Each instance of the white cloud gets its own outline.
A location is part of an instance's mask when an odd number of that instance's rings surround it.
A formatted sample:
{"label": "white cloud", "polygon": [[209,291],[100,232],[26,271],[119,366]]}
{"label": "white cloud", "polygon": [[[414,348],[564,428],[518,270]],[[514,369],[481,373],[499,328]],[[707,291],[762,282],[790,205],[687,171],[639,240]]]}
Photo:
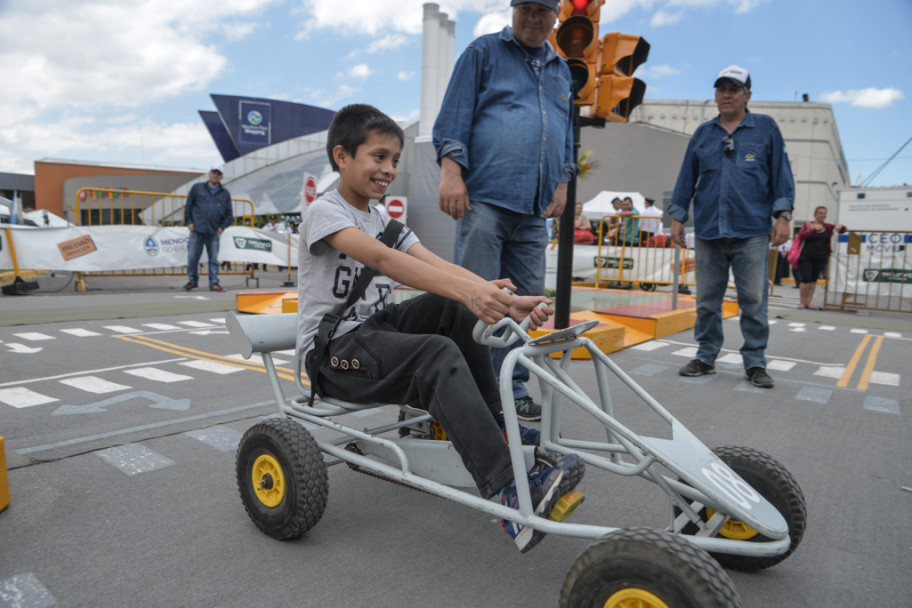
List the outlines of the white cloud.
{"label": "white cloud", "polygon": [[415,71],[400,71],[397,77],[399,81],[404,81],[411,80],[415,75]]}
{"label": "white cloud", "polygon": [[401,34],[396,33],[392,34],[388,34],[385,36],[370,43],[364,51],[368,53],[374,53],[382,50],[386,50],[398,48],[402,46],[408,42],[408,37]]}
{"label": "white cloud", "polygon": [[480,18],[473,29],[473,36],[478,37],[483,35],[501,31],[505,26],[512,24],[512,13],[510,9],[501,11],[488,13]]}
{"label": "white cloud", "polygon": [[368,65],[364,64],[360,64],[353,66],[349,69],[348,74],[349,76],[354,78],[365,79],[370,76],[372,72]]}
{"label": "white cloud", "polygon": [[667,76],[674,76],[682,73],[682,70],[668,65],[653,65],[647,66],[644,64],[637,69],[636,76],[646,78],[655,79]]}
{"label": "white cloud", "polygon": [[654,27],[658,27],[676,24],[682,20],[683,16],[683,12],[680,11],[673,13],[660,9],[654,13],[650,21],[650,25]]}
{"label": "white cloud", "polygon": [[904,94],[899,89],[893,88],[875,89],[877,88],[868,88],[855,90],[825,92],[821,94],[821,100],[827,103],[848,103],[853,106],[860,107],[878,109],[882,109],[890,107],[894,102],[905,98]]}

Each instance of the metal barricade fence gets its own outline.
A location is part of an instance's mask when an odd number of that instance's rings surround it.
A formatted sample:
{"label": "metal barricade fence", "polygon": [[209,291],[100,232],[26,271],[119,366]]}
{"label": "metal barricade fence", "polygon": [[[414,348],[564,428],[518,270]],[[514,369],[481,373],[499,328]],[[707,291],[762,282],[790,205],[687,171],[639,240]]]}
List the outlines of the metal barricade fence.
{"label": "metal barricade fence", "polygon": [[[183,211],[187,195],[179,194],[119,189],[84,187],[76,191],[74,208],[74,223],[79,226],[121,225],[184,226]],[[85,277],[142,276],[183,276],[187,274],[186,266],[175,267],[136,269],[125,271],[109,271],[77,272],[73,290],[86,291]],[[254,227],[254,204],[248,199],[233,198],[234,225]],[[254,276],[253,265],[247,265],[241,270],[235,263],[230,269],[226,269],[219,274]],[[205,264],[201,264],[200,274],[205,276],[208,272]]]}
{"label": "metal barricade fence", "polygon": [[912,256],[909,251],[912,241],[912,231],[850,231],[838,237],[827,267],[827,280],[824,301],[824,309],[845,311],[872,310],[888,312],[912,312]]}
{"label": "metal barricade fence", "polygon": [[673,285],[677,273],[677,285],[685,287],[695,285],[693,249],[684,249],[677,267],[674,261],[674,246],[669,235],[659,235],[642,230],[641,220],[653,221],[657,218],[646,216],[623,216],[611,214],[600,218],[596,235],[597,255],[595,261],[595,287],[638,284],[641,289],[651,292],[658,285]]}

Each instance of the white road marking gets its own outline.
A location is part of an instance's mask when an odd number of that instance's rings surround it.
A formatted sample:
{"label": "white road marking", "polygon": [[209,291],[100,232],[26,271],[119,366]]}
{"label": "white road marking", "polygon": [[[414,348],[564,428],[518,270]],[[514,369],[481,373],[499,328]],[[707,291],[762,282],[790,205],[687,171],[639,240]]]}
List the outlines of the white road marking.
{"label": "white road marking", "polygon": [[194,377],[181,374],[178,374],[151,367],[143,367],[134,369],[124,370],[124,372],[131,375],[158,382],[170,383],[188,380],[192,380]]}
{"label": "white road marking", "polygon": [[789,371],[796,366],[796,362],[792,361],[788,361],[779,359],[773,359],[768,361],[767,366],[768,370],[783,371]]}
{"label": "white road marking", "polygon": [[139,333],[141,330],[132,327],[119,325],[112,326],[105,326],[105,328],[118,333]]}
{"label": "white road marking", "polygon": [[868,334],[869,330],[868,329],[858,328],[853,328],[849,330],[851,333],[860,334]]}
{"label": "white road marking", "polygon": [[668,345],[666,343],[658,341],[648,341],[631,347],[636,350],[649,351],[653,351]]}
{"label": "white road marking", "polygon": [[16,387],[7,389],[0,389],[0,401],[15,408],[22,408],[51,403],[59,400],[58,399],[46,396],[26,388],[22,387]]}
{"label": "white road marking", "polygon": [[820,366],[814,373],[814,375],[837,379],[841,378],[845,371],[845,366]]}
{"label": "white road marking", "polygon": [[181,363],[181,365],[208,372],[224,375],[233,373],[243,371],[243,368],[201,360],[192,360]]}
{"label": "white road marking", "polygon": [[144,326],[154,329],[163,331],[168,330],[176,330],[180,329],[178,326],[169,324],[159,323],[145,323]]}
{"label": "white road marking", "polygon": [[875,371],[871,373],[870,382],[872,383],[897,387],[900,385],[901,375],[896,373],[879,372]]}
{"label": "white road marking", "polygon": [[212,327],[212,324],[198,321],[190,320],[185,321],[179,321],[180,324],[195,328],[207,328]]}
{"label": "white road marking", "polygon": [[56,338],[42,333],[36,332],[26,332],[24,333],[20,333],[12,334],[22,339],[32,341],[52,340]]}
{"label": "white road marking", "polygon": [[61,383],[84,391],[96,394],[104,394],[129,389],[132,387],[123,385],[105,380],[96,376],[83,376],[61,380]]}
{"label": "white road marking", "polygon": [[822,325],[818,327],[818,330],[825,331],[835,331],[836,327],[835,326],[827,325]]}
{"label": "white road marking", "polygon": [[73,328],[71,329],[62,329],[61,332],[78,337],[88,337],[101,335],[100,333],[85,329],[79,328]]}
{"label": "white road marking", "polygon": [[673,352],[672,354],[677,356],[686,357],[691,359],[695,357],[697,352],[697,347],[686,347]]}

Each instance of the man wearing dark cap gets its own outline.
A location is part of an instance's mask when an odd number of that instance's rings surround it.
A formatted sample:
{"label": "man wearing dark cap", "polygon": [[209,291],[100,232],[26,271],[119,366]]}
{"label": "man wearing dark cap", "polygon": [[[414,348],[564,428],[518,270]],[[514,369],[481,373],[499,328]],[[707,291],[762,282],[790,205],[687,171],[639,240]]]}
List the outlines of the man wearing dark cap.
{"label": "man wearing dark cap", "polygon": [[[546,40],[557,22],[558,0],[512,0],[512,27],[506,27],[499,33],[482,36],[469,45],[457,62],[433,130],[433,140],[442,171],[438,202],[441,210],[457,221],[454,262],[487,279],[508,278],[517,286],[517,295],[544,294],[545,248],[548,241],[547,218],[559,217],[565,205],[567,185],[577,169],[572,156],[573,95],[569,67]],[[514,371],[513,387],[518,417],[525,420],[540,420],[541,406],[533,401],[525,385],[530,373],[518,365]],[[497,375],[507,350],[496,348],[493,355]]]}
{"label": "man wearing dark cap", "polygon": [[199,261],[205,246],[208,259],[208,278],[210,291],[225,291],[219,284],[218,270],[219,272],[218,256],[221,234],[233,221],[232,199],[229,191],[222,186],[223,165],[213,165],[210,169],[207,181],[194,184],[189,193],[184,208],[184,224],[190,231],[188,242],[188,281],[183,289],[190,291],[198,286]]}
{"label": "man wearing dark cap", "polygon": [[765,351],[769,335],[768,318],[767,260],[770,246],[776,247],[788,240],[794,197],[794,183],[783,139],[775,121],[769,116],[751,113],[746,107],[751,97],[751,78],[746,69],[733,65],[721,71],[714,84],[718,116],[699,126],[690,140],[668,210],[672,219],[671,236],[676,245],[685,246],[684,226],[692,202],[694,215],[697,310],[695,338],[699,345],[696,357],[678,371],[683,377],[715,373],[714,362],[723,344],[722,301],[727,287],[729,272],[734,276],[740,313],[740,327],[744,341],[741,350],[746,379],[756,387],[772,388],[775,382],[766,372]]}

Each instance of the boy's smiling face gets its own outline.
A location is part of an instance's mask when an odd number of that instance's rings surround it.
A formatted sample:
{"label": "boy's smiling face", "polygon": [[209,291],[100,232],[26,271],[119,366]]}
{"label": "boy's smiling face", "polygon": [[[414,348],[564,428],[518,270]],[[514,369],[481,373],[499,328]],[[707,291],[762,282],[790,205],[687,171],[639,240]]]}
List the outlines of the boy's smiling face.
{"label": "boy's smiling face", "polygon": [[400,139],[395,135],[372,132],[366,141],[358,147],[355,156],[350,155],[338,144],[333,150],[333,157],[339,168],[340,177],[339,192],[350,204],[363,211],[369,211],[369,201],[383,198],[390,183],[396,178],[401,149]]}

